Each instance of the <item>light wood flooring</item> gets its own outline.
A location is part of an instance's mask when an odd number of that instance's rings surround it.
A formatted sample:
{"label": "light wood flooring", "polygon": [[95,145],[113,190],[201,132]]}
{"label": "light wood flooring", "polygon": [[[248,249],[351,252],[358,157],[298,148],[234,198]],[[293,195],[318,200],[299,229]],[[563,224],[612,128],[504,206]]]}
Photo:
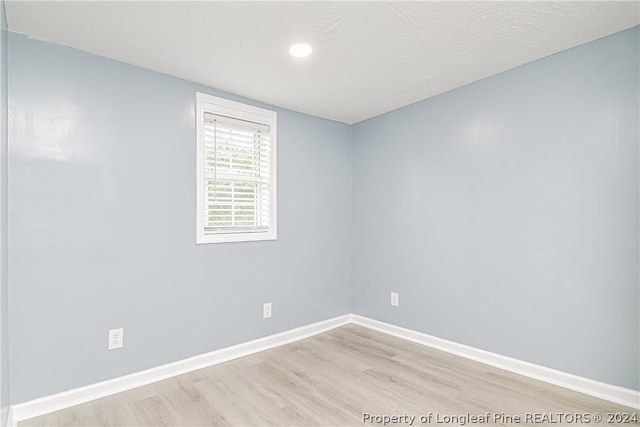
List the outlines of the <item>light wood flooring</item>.
{"label": "light wood flooring", "polygon": [[[416,416],[412,425],[475,425],[462,417],[467,414],[479,416],[489,413],[488,424],[513,426],[521,424],[576,424],[575,420],[561,419],[559,414],[598,414],[604,417],[602,424],[607,424],[607,413],[638,415],[638,411],[514,374],[354,325],[348,325],[291,344],[31,419],[19,423],[19,427],[36,426],[349,426],[380,424],[379,420],[363,419],[363,414],[395,416]],[[400,418],[386,425],[407,427],[411,418]],[[557,418],[540,419],[525,418],[527,413],[536,413]],[[520,422],[504,418],[507,416],[521,416]]]}

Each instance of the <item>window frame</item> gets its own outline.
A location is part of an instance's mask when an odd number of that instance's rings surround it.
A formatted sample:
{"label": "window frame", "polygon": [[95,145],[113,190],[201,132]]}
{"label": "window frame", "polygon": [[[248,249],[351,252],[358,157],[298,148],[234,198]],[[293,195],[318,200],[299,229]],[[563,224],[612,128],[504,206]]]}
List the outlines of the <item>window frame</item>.
{"label": "window frame", "polygon": [[[196,168],[197,172],[196,181],[196,244],[220,243],[277,240],[277,112],[202,93],[196,92]],[[270,157],[270,206],[269,225],[267,231],[241,231],[210,233],[205,233],[205,152],[205,118],[205,113],[228,117],[237,120],[246,121],[268,126],[271,156]]]}

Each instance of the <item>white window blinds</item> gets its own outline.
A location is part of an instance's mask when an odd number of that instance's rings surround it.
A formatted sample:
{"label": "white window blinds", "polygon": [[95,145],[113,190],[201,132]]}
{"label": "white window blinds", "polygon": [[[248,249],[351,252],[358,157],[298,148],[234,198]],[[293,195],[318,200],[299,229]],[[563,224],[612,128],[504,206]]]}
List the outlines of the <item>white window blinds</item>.
{"label": "white window blinds", "polygon": [[197,244],[269,240],[277,240],[277,112],[202,93],[196,93],[197,168],[196,193],[196,240]]}
{"label": "white window blinds", "polygon": [[271,150],[269,126],[209,113],[204,113],[204,199],[205,219],[204,230],[205,234],[219,233],[258,232],[268,232],[271,220]]}

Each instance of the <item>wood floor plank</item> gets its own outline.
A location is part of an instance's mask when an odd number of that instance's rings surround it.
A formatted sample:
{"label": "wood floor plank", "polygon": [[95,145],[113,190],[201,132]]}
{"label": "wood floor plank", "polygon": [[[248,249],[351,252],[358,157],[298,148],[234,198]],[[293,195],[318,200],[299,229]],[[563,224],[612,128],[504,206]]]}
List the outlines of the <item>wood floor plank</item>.
{"label": "wood floor plank", "polygon": [[[384,415],[415,415],[414,425],[446,425],[447,418],[465,414],[498,416],[489,424],[511,426],[523,423],[525,414],[597,413],[605,417],[601,424],[606,425],[606,413],[640,414],[629,408],[518,375],[355,325],[348,325],[313,337],[270,350],[27,420],[19,423],[19,427],[41,426],[356,426],[381,424],[363,419],[363,414]],[[557,418],[527,425],[559,425]],[[420,422],[419,416],[430,414],[432,423]],[[515,423],[506,416],[523,416],[521,423]],[[393,425],[409,425],[404,421]],[[639,425],[638,421],[623,425]]]}

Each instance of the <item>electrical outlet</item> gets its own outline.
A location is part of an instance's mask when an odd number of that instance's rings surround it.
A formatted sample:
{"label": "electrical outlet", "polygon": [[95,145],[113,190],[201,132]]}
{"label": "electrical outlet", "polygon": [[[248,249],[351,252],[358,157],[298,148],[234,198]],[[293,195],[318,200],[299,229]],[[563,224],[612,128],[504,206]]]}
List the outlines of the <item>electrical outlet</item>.
{"label": "electrical outlet", "polygon": [[117,329],[109,330],[108,350],[112,350],[119,349],[123,347],[123,328]]}
{"label": "electrical outlet", "polygon": [[390,297],[390,302],[391,306],[399,307],[399,294],[395,292],[391,292]]}
{"label": "electrical outlet", "polygon": [[263,317],[264,319],[271,318],[272,314],[272,303],[265,303],[263,306]]}

